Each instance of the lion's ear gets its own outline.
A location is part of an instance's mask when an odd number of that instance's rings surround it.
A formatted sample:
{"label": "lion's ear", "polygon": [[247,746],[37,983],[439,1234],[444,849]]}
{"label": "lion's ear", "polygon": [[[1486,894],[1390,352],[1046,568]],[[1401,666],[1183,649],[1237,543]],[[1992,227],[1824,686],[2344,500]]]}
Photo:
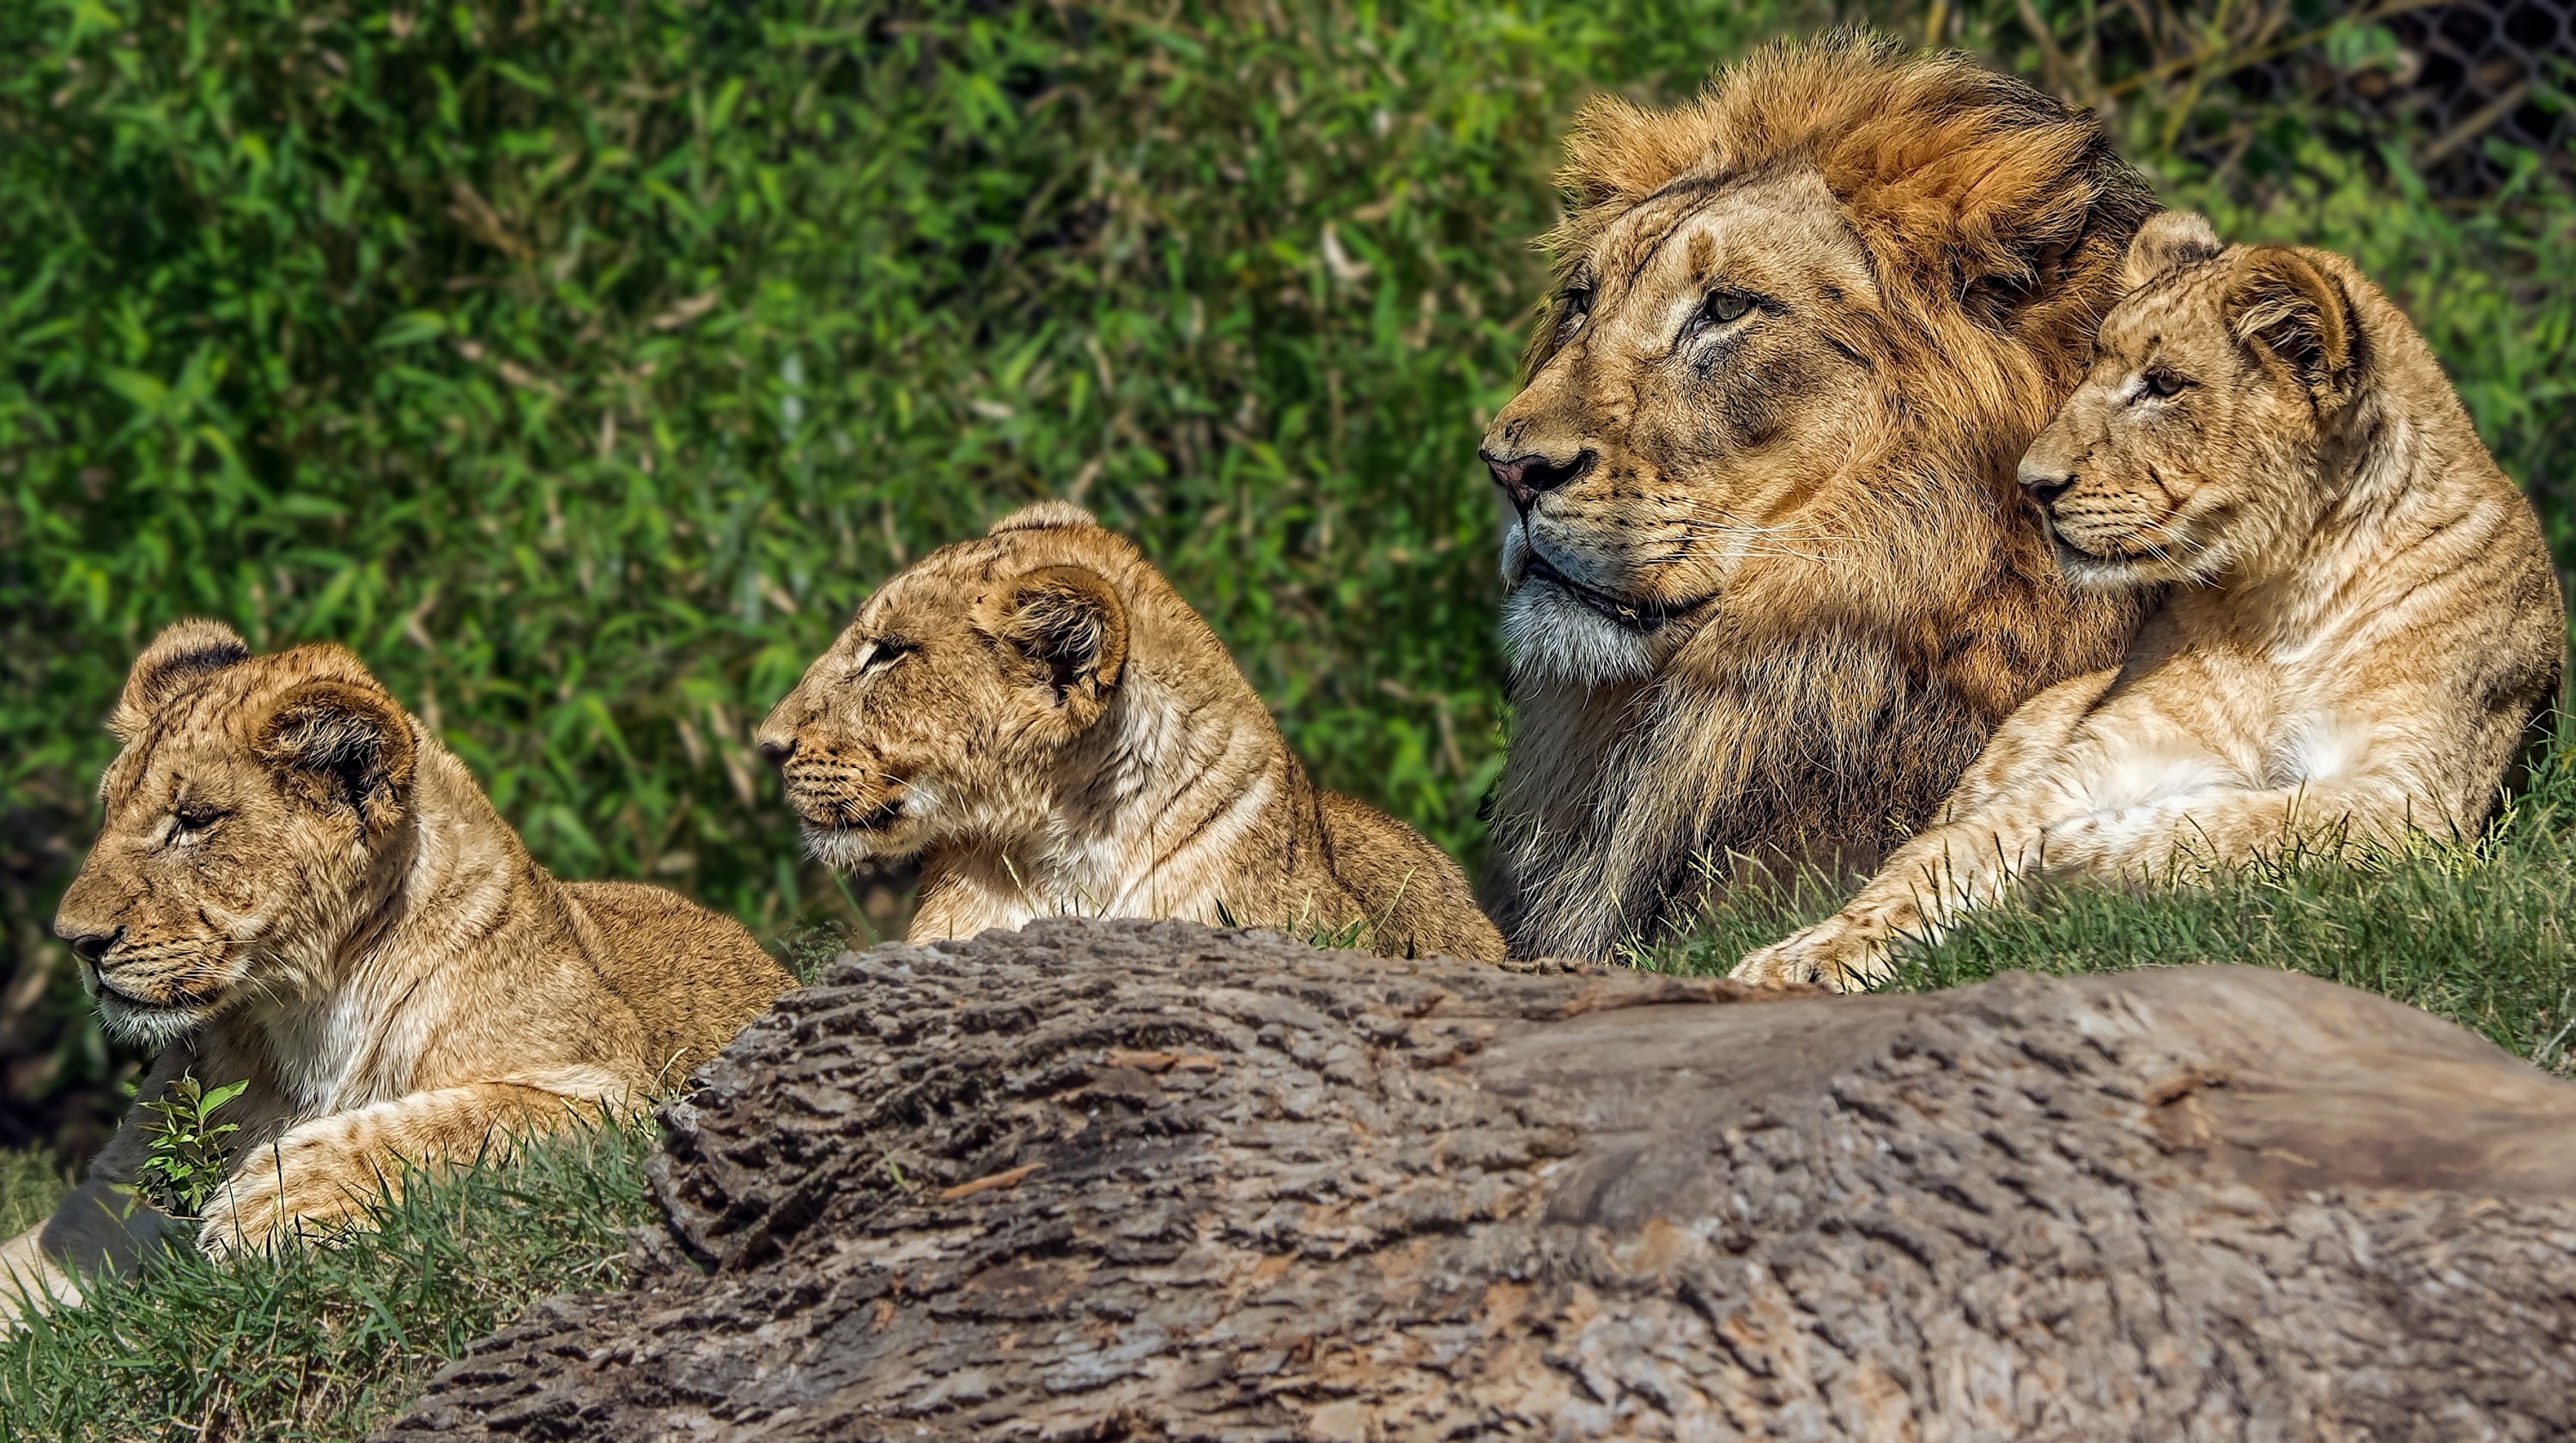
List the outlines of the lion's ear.
{"label": "lion's ear", "polygon": [[1007,646],[1035,665],[1078,725],[1086,725],[1096,717],[1119,680],[1128,649],[1128,612],[1107,578],[1083,566],[1058,565],[1035,569],[1014,581],[996,634]]}
{"label": "lion's ear", "polygon": [[276,772],[287,794],[318,809],[353,810],[369,832],[380,832],[402,814],[408,804],[417,756],[411,724],[390,697],[378,690],[338,680],[312,680],[286,693],[261,731],[255,753]]}
{"label": "lion's ear", "polygon": [[121,740],[130,741],[143,733],[170,699],[213,673],[249,659],[250,653],[242,638],[229,626],[210,619],[187,619],[167,626],[135,660],[107,726]]}
{"label": "lion's ear", "polygon": [[2293,248],[2269,246],[2251,250],[2231,283],[2225,299],[2225,313],[2232,333],[2250,350],[2285,367],[2323,410],[2340,406],[2356,391],[2363,363],[2362,338],[2349,295],[2336,277]]}
{"label": "lion's ear", "polygon": [[2173,271],[2217,257],[2224,249],[2210,222],[2196,211],[2164,211],[2149,219],[2133,237],[2125,260],[2122,281],[2123,289],[2133,291]]}
{"label": "lion's ear", "polygon": [[1953,221],[1947,235],[1963,306],[2001,325],[2018,328],[2034,316],[2051,316],[2050,325],[2068,324],[2067,301],[2106,286],[2117,264],[2121,244],[2155,208],[2151,192],[2110,153],[2107,140],[2089,117],[2068,113],[2043,122],[2007,126],[1917,169],[1873,200],[1875,206],[1931,209],[1945,199]]}

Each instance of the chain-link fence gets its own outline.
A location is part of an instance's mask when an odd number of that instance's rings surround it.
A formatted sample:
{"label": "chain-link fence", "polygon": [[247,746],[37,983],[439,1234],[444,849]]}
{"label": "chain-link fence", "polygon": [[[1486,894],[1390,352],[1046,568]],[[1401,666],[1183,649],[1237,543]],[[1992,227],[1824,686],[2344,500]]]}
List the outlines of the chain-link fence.
{"label": "chain-link fence", "polygon": [[2488,153],[2485,142],[2492,138],[2540,153],[2564,169],[2576,124],[2554,97],[2576,74],[2576,0],[2461,0],[2457,3],[2383,8],[2378,20],[2397,39],[2398,52],[2383,63],[2335,73],[2317,53],[2280,57],[2246,79],[2257,89],[2286,86],[2309,91],[2351,111],[2395,124],[2410,140],[2411,160],[2435,193],[2457,199],[2490,194],[2509,178],[2509,166]]}

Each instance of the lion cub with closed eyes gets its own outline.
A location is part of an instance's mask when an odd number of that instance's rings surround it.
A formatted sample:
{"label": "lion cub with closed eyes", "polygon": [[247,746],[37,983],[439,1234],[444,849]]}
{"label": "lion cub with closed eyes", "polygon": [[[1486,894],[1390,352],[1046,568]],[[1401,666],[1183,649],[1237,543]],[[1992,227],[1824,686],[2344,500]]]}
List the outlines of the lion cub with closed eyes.
{"label": "lion cub with closed eyes", "polygon": [[1455,862],[1402,822],[1314,785],[1217,636],[1132,545],[1068,502],[1044,502],[1007,517],[982,538],[946,546],[887,582],[761,725],[758,746],[778,768],[814,856],[843,869],[869,858],[923,858],[921,894],[909,935],[916,942],[1019,926],[1040,915],[1161,917],[1349,935],[1383,953],[1501,959],[1504,947]]}
{"label": "lion cub with closed eyes", "polygon": [[2148,223],[2129,252],[2131,293],[2104,320],[2091,373],[2024,457],[2019,480],[2044,514],[2064,572],[2081,586],[2171,585],[2118,668],[2070,680],[2035,697],[2007,720],[1946,802],[1939,823],[1907,842],[1839,914],[1742,959],[1736,978],[1860,987],[1885,976],[1895,942],[1930,938],[2022,876],[2165,877],[2176,866],[2232,865],[2291,843],[2400,842],[2410,830],[2465,837],[2487,820],[2528,727],[2556,692],[2566,639],[2560,589],[2533,509],[2489,457],[2432,353],[2404,315],[2343,258],[2307,248],[2222,247],[2200,216],[2173,212]]}

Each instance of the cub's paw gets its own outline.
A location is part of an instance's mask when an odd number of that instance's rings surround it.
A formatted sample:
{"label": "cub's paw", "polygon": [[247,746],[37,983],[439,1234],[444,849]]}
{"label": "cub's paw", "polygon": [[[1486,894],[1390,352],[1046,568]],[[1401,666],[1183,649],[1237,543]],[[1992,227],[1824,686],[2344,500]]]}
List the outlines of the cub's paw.
{"label": "cub's paw", "polygon": [[1779,942],[1747,953],[1730,975],[1734,980],[1768,986],[1798,983],[1815,983],[1837,992],[1860,992],[1889,973],[1888,952],[1885,938],[1836,916],[1809,927]]}
{"label": "cub's paw", "polygon": [[385,1186],[369,1171],[334,1164],[334,1160],[298,1156],[290,1149],[274,1155],[264,1150],[244,1165],[208,1205],[197,1238],[202,1251],[222,1259],[239,1253],[269,1251],[286,1242],[312,1239],[368,1220],[367,1203],[385,1192]]}

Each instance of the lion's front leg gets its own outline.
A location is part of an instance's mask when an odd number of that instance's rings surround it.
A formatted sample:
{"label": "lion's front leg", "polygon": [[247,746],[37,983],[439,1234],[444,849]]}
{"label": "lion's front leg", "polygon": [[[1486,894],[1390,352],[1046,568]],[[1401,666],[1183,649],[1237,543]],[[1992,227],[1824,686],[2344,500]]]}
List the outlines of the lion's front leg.
{"label": "lion's front leg", "polygon": [[567,1094],[519,1084],[491,1083],[425,1092],[304,1123],[241,1160],[202,1220],[198,1243],[212,1256],[268,1248],[282,1238],[307,1236],[336,1227],[367,1226],[371,1205],[400,1195],[406,1164],[435,1169],[508,1154],[517,1141],[561,1129],[578,1114],[619,1105],[615,1096]]}

